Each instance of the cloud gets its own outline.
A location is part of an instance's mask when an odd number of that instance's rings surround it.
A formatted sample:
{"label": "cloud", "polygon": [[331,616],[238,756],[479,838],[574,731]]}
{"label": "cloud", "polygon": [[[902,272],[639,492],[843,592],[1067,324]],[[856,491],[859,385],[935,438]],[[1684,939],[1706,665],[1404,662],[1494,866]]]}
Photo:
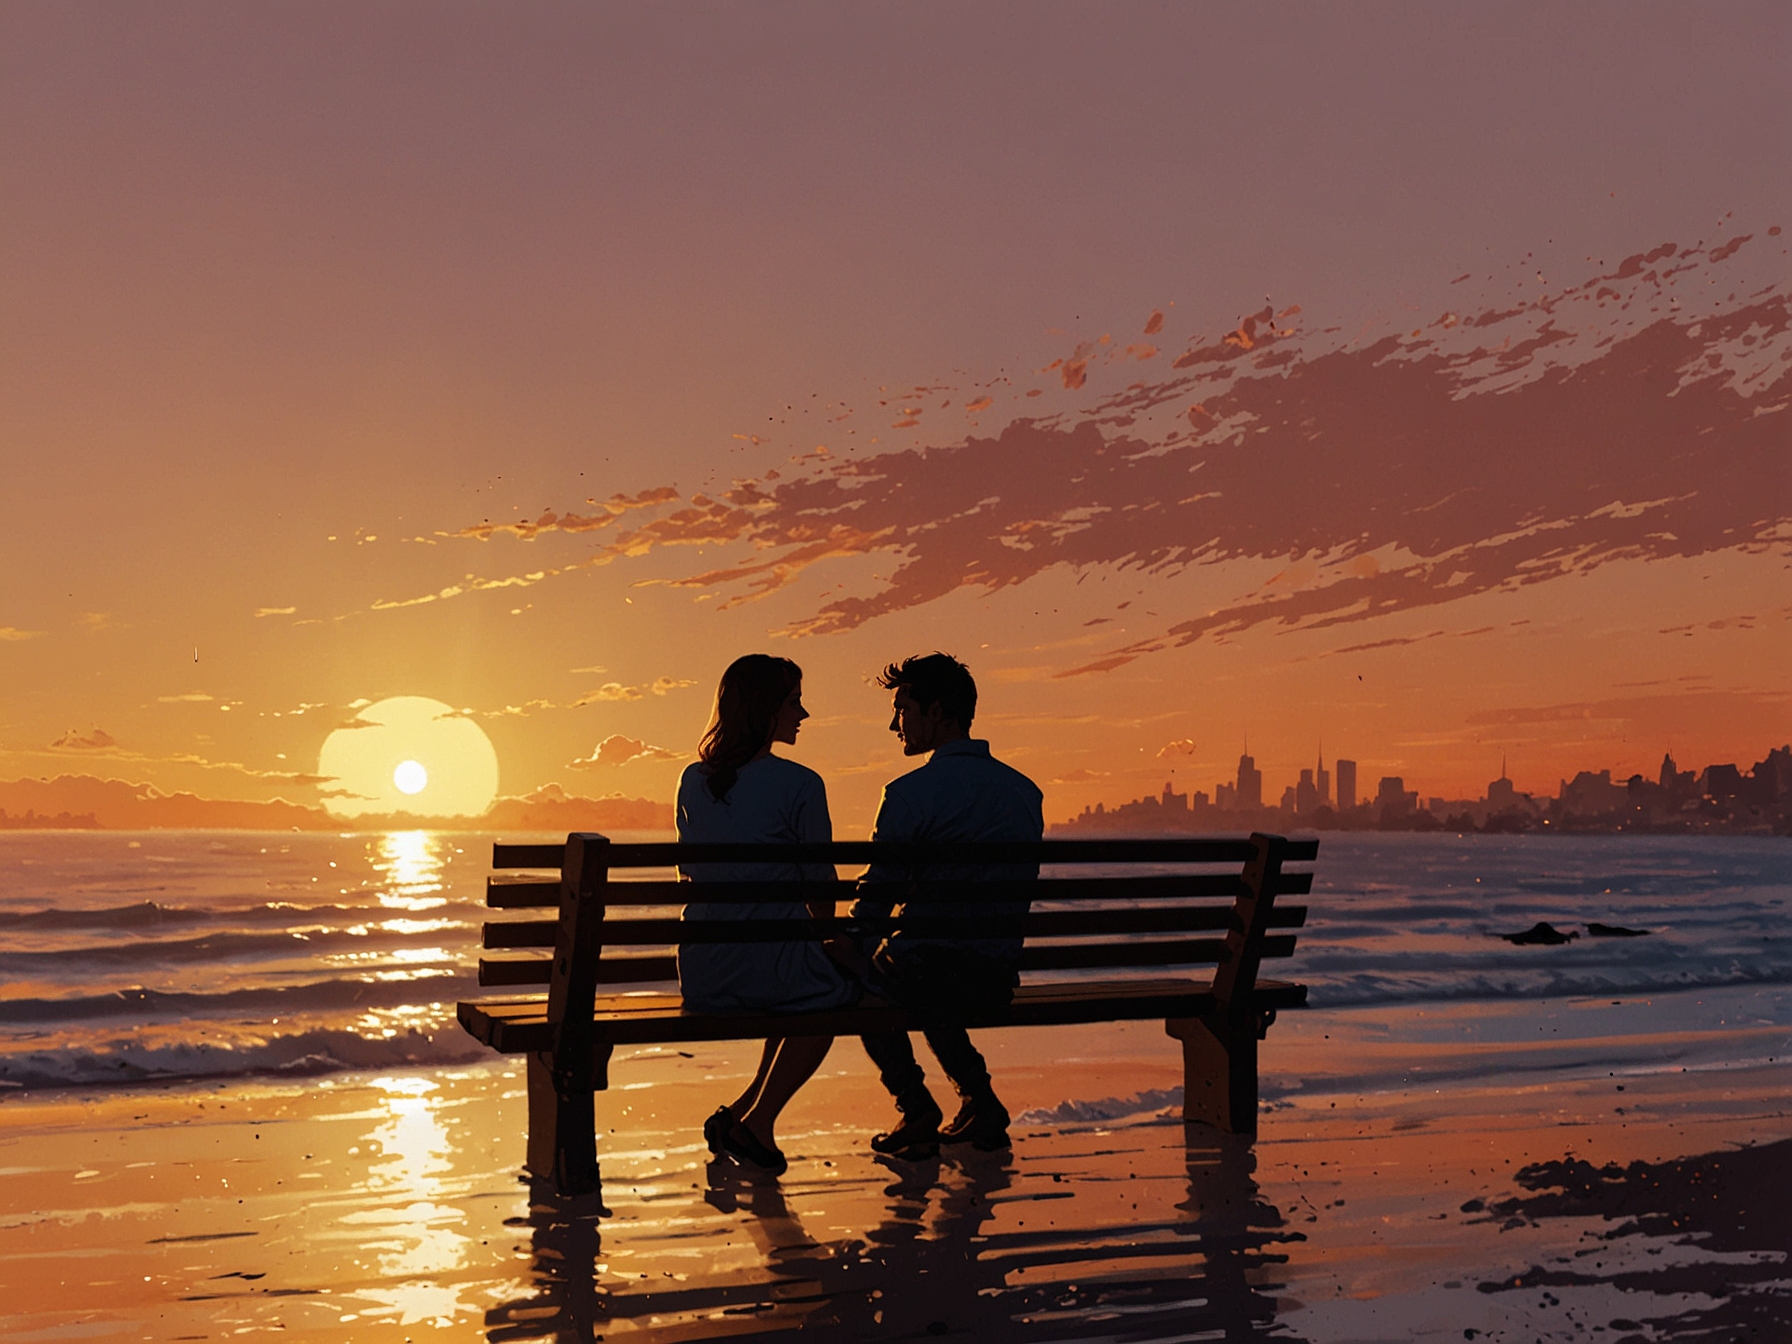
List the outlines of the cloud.
{"label": "cloud", "polygon": [[11,642],[24,641],[41,637],[45,633],[41,631],[26,630],[8,626],[0,626],[0,642]]}
{"label": "cloud", "polygon": [[213,701],[214,697],[208,694],[200,692],[191,692],[181,694],[158,697],[158,703],[170,704],[177,703],[208,703]]}
{"label": "cloud", "polygon": [[529,700],[520,705],[507,705],[497,710],[481,711],[483,717],[526,717],[539,710],[548,710],[559,708],[551,702],[543,699]]}
{"label": "cloud", "polygon": [[601,766],[617,766],[640,760],[676,760],[684,758],[684,754],[618,734],[613,734],[598,744],[590,757],[578,759],[569,763],[572,768],[591,768]]}
{"label": "cloud", "polygon": [[1064,784],[1090,782],[1110,777],[1110,772],[1093,770],[1085,768],[1077,768],[1053,778],[1049,782],[1055,784]]}
{"label": "cloud", "polygon": [[1195,754],[1197,749],[1196,743],[1191,739],[1185,739],[1172,740],[1160,748],[1156,754],[1158,758],[1191,756]]}
{"label": "cloud", "polygon": [[[725,595],[724,608],[786,589],[812,567],[876,554],[889,562],[884,578],[851,580],[845,592],[813,599],[779,633],[834,634],[968,590],[995,593],[1057,570],[1109,569],[1159,577],[1242,561],[1276,564],[1276,579],[1140,628],[1058,675],[1103,672],[1169,647],[1227,640],[1249,629],[1323,630],[1586,574],[1607,565],[1739,551],[1792,554],[1792,500],[1784,470],[1785,423],[1792,404],[1792,295],[1780,284],[1736,297],[1720,269],[1730,251],[1664,244],[1559,288],[1522,295],[1458,296],[1442,315],[1390,331],[1310,329],[1297,305],[1267,306],[1208,337],[1191,338],[1167,375],[1117,386],[1141,367],[1103,339],[1049,365],[1068,397],[1053,389],[1034,415],[1011,418],[992,435],[822,461],[683,501],[670,486],[613,501],[599,515],[545,515],[531,524],[480,524],[451,535],[491,537],[607,527],[637,510],[655,515],[601,537],[596,552],[543,576],[684,545],[725,555],[655,582]],[[454,593],[538,580],[528,576],[455,585]]]}
{"label": "cloud", "polygon": [[254,614],[256,618],[283,615],[290,615],[295,613],[297,609],[294,605],[284,607],[259,607]]}
{"label": "cloud", "polygon": [[645,692],[639,686],[627,686],[617,682],[609,682],[582,695],[573,701],[573,706],[577,707],[593,703],[606,702],[631,701],[644,698]]}
{"label": "cloud", "polygon": [[308,785],[328,784],[334,780],[333,776],[298,771],[257,769],[240,762],[214,761],[196,754],[183,752],[155,755],[123,747],[106,731],[97,727],[84,736],[72,729],[49,745],[49,752],[77,751],[97,753],[115,761],[155,765],[187,765],[210,771],[220,770],[238,773],[254,779]]}
{"label": "cloud", "polygon": [[662,676],[647,685],[627,685],[617,682],[609,682],[585,693],[574,700],[571,707],[578,707],[593,703],[610,702],[625,702],[641,700],[647,695],[664,696],[671,692],[696,684],[694,680]]}
{"label": "cloud", "polygon": [[110,613],[103,612],[87,611],[79,614],[75,619],[75,624],[91,632],[95,632],[113,626],[114,622]]}
{"label": "cloud", "polygon": [[[675,488],[664,486],[645,490],[634,496],[615,494],[599,506],[602,512],[583,516],[571,510],[561,515],[548,510],[535,520],[496,524],[484,522],[437,535],[448,537],[488,540],[499,534],[513,535],[525,540],[532,540],[547,532],[587,532],[605,528],[630,511],[655,507],[676,501],[679,497]],[[587,500],[587,504],[595,504],[596,500]]]}
{"label": "cloud", "polygon": [[118,744],[115,738],[105,731],[96,727],[89,735],[82,736],[72,729],[49,745],[52,749],[69,750],[108,750],[116,748]]}

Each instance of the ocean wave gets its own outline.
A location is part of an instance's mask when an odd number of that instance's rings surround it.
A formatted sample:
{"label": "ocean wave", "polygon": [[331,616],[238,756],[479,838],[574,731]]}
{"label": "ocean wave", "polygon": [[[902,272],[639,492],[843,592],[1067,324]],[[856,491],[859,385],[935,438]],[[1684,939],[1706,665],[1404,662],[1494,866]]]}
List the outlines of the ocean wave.
{"label": "ocean wave", "polygon": [[206,993],[130,988],[97,995],[0,1000],[0,1024],[44,1026],[57,1023],[123,1017],[141,1020],[184,1018],[206,1020],[254,1015],[285,1016],[310,1011],[382,1008],[438,1003],[479,992],[475,974],[422,967],[410,979],[394,980],[335,978],[281,986],[261,986]]}
{"label": "ocean wave", "polygon": [[1429,1002],[1488,1001],[1645,995],[1695,989],[1792,985],[1792,966],[1745,964],[1692,966],[1679,962],[1631,967],[1608,964],[1581,967],[1531,968],[1521,972],[1476,971],[1417,973],[1408,976],[1365,970],[1354,974],[1304,978],[1310,983],[1309,1007],[1316,1009]]}
{"label": "ocean wave", "polygon": [[[315,928],[254,933],[220,932],[184,939],[138,940],[120,943],[98,943],[38,950],[0,952],[0,973],[28,974],[67,967],[81,973],[94,965],[109,968],[194,962],[233,963],[250,958],[295,957],[315,958],[321,953],[344,950],[392,949],[416,942],[420,936],[415,932],[383,929],[373,924],[363,930]],[[457,925],[424,936],[431,942],[453,941],[468,956],[476,951],[476,934]]]}
{"label": "ocean wave", "polygon": [[162,1081],[262,1074],[305,1076],[344,1071],[430,1065],[462,1064],[491,1058],[490,1052],[454,1027],[431,1033],[415,1030],[370,1039],[346,1028],[319,1028],[240,1042],[185,1042],[147,1046],[125,1038],[62,1048],[17,1052],[0,1058],[0,1088],[11,1090],[124,1085]]}
{"label": "ocean wave", "polygon": [[1060,1102],[1056,1106],[1030,1109],[1014,1117],[1013,1123],[1031,1125],[1105,1122],[1147,1112],[1156,1112],[1170,1107],[1181,1108],[1184,1090],[1179,1086],[1165,1089],[1149,1089],[1124,1097],[1107,1097],[1090,1100],[1073,1099]]}
{"label": "ocean wave", "polygon": [[[124,929],[216,923],[242,924],[347,923],[392,919],[414,913],[382,905],[301,904],[294,902],[275,902],[236,908],[166,906],[150,900],[127,905],[92,909],[47,908],[20,912],[0,911],[0,933],[97,929]],[[469,903],[449,902],[420,913],[436,918],[460,917],[462,922],[473,923],[483,916],[486,907]]]}

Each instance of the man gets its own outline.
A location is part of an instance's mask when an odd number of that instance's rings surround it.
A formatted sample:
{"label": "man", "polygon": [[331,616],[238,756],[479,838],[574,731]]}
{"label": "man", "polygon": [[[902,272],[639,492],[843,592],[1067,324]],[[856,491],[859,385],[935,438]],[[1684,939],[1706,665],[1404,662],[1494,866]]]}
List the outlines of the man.
{"label": "man", "polygon": [[[877,943],[870,960],[870,987],[920,1014],[927,1042],[961,1098],[961,1108],[948,1125],[928,1089],[906,1032],[869,1033],[861,1038],[903,1117],[897,1128],[872,1140],[874,1151],[910,1159],[934,1156],[940,1143],[967,1142],[985,1151],[1007,1147],[1009,1115],[995,1094],[984,1059],[971,1042],[963,1021],[1009,1003],[1016,985],[1027,901],[973,902],[949,899],[906,902],[900,913],[907,919],[966,924],[962,936],[923,927],[913,933],[902,927]],[[969,737],[978,692],[968,668],[950,655],[935,653],[887,666],[878,683],[894,692],[891,731],[900,738],[905,756],[929,756],[927,763],[886,785],[872,835],[876,841],[1039,841],[1043,836],[1042,792],[1024,775],[992,757],[987,742]],[[928,880],[1036,880],[1037,864],[929,866],[923,871],[877,864],[865,875],[866,886]],[[893,903],[870,892],[854,906],[855,918],[889,914]]]}

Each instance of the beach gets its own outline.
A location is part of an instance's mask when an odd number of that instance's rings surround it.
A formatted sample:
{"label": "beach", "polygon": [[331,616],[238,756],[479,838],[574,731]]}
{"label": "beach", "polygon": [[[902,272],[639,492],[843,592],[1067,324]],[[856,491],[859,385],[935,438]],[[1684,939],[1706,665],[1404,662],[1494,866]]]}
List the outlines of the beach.
{"label": "beach", "polygon": [[[418,1002],[295,1029],[310,1044],[359,1023],[379,1059],[327,1061],[285,1045],[236,998],[188,1021],[233,1048],[160,1054],[170,1072],[121,1085],[51,1081],[55,1069],[114,1069],[131,1032],[93,1007],[93,987],[24,989],[11,962],[8,1059],[46,1080],[0,1090],[0,1338],[205,1340],[278,1330],[330,1339],[865,1338],[1444,1340],[1792,1338],[1792,988],[1785,973],[1783,850],[1767,842],[1643,847],[1581,842],[1474,844],[1399,838],[1323,845],[1310,925],[1292,967],[1314,985],[1314,1007],[1281,1015],[1264,1045],[1260,1130],[1254,1141],[1180,1123],[1178,1049],[1156,1022],[982,1033],[997,1083],[1015,1116],[1013,1151],[905,1165],[872,1157],[865,1140],[894,1117],[857,1042],[843,1040],[780,1122],[791,1171],[774,1183],[709,1160],[698,1126],[749,1074],[756,1052],[738,1044],[619,1051],[599,1107],[604,1200],[564,1201],[519,1179],[526,1123],[520,1063],[481,1054],[427,1023],[414,1049],[390,1020],[420,1012]],[[1533,915],[1565,926],[1601,917],[1654,929],[1645,939],[1520,948],[1475,930],[1475,920],[1523,929]],[[240,952],[233,973],[195,973],[176,951],[160,993],[258,994]],[[124,909],[92,860],[62,906]],[[158,898],[188,912],[228,904],[200,878]],[[343,837],[301,859],[322,866],[383,842]],[[431,897],[458,909],[480,872],[471,862]],[[1477,877],[1502,891],[1460,919],[1447,912]],[[12,955],[29,958],[69,933],[10,932]],[[346,910],[406,884],[368,882],[326,902]],[[422,964],[400,946],[357,975]],[[1558,874],[1549,885],[1512,876],[1541,859]],[[462,993],[450,977],[392,982]],[[294,970],[265,948],[272,980]],[[45,1020],[60,994],[69,1020]]]}
{"label": "beach", "polygon": [[[1137,1023],[1109,1029],[992,1033],[990,1058],[1019,1119],[1013,1151],[904,1164],[874,1159],[863,1142],[888,1107],[856,1044],[846,1041],[787,1113],[780,1136],[793,1164],[781,1182],[750,1178],[702,1150],[700,1118],[747,1076],[749,1050],[641,1050],[618,1057],[603,1108],[604,1203],[562,1200],[519,1181],[525,1111],[519,1071],[503,1064],[339,1076],[300,1083],[244,1081],[9,1098],[0,1110],[0,1274],[9,1286],[0,1331],[6,1339],[217,1339],[274,1329],[340,1339],[760,1338],[800,1331],[807,1337],[1083,1339],[1282,1338],[1321,1341],[1478,1338],[1785,1338],[1792,1325],[1792,1101],[1784,1055],[1729,1059],[1692,1071],[1634,1065],[1606,1078],[1536,1066],[1559,1049],[1525,1050],[1523,1071],[1489,1071],[1477,1086],[1413,1084],[1367,1095],[1312,1089],[1266,1102],[1256,1142],[1189,1126],[1154,1101],[1180,1081],[1172,1043]],[[1400,1034],[1379,1012],[1286,1019],[1271,1035],[1266,1073],[1300,1066],[1321,1079],[1327,1059]],[[1784,1018],[1736,1033],[1762,1052],[1787,1048]],[[1095,1091],[1117,1115],[1078,1119],[1064,1101]],[[1583,1191],[1560,1163],[1617,1165]],[[1541,1004],[1527,1024],[1560,1042],[1553,1011]],[[1726,1012],[1759,1009],[1745,993]]]}

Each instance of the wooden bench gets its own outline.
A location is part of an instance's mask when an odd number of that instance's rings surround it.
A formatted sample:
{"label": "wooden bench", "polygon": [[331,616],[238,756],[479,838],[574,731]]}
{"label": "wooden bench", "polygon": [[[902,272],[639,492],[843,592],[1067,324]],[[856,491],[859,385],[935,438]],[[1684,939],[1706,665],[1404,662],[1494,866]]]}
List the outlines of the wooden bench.
{"label": "wooden bench", "polygon": [[[767,884],[616,880],[621,872],[700,862],[765,862],[832,864],[1010,863],[1197,866],[1207,871],[1084,877],[1043,876],[1034,882],[927,882],[928,900],[1032,900],[1022,957],[1023,982],[1009,1007],[965,1024],[973,1028],[1160,1019],[1185,1050],[1184,1119],[1253,1134],[1257,1110],[1257,1045],[1280,1009],[1305,1004],[1306,986],[1258,978],[1259,961],[1292,954],[1295,930],[1305,922],[1305,906],[1276,906],[1276,897],[1310,892],[1312,872],[1284,872],[1284,863],[1314,861],[1318,842],[1258,834],[1246,839],[1047,840],[1033,843],[702,845],[612,842],[598,834],[572,834],[563,845],[496,844],[486,904],[507,911],[557,908],[557,918],[492,920],[484,925],[483,946],[490,950],[553,949],[553,956],[480,960],[481,986],[546,985],[545,995],[459,1003],[458,1020],[471,1035],[501,1053],[527,1055],[529,1126],[526,1169],[571,1195],[599,1190],[594,1093],[608,1087],[608,1063],[615,1046],[916,1029],[909,1012],[886,1004],[795,1014],[686,1011],[676,988],[598,992],[600,986],[643,986],[677,980],[673,948],[680,943],[816,939],[867,932],[863,923],[845,919],[682,922],[674,909],[695,898],[714,903],[765,902]],[[851,900],[862,891],[852,880],[780,885],[779,900]],[[1038,978],[1042,971],[1120,972],[1119,978]],[[1167,974],[1171,967],[1215,966],[1211,977]],[[911,885],[876,891],[900,902],[920,889]]]}

